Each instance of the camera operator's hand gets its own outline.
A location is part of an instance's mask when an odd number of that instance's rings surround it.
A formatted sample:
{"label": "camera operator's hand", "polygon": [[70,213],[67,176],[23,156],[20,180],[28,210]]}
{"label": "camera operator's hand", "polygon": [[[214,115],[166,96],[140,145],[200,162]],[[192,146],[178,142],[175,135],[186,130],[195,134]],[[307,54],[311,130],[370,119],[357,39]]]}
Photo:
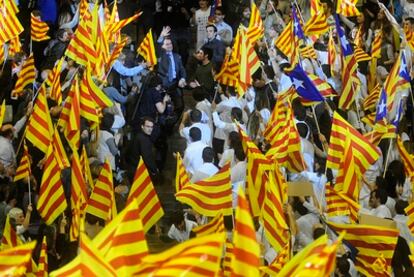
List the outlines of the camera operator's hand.
{"label": "camera operator's hand", "polygon": [[184,88],[187,84],[185,79],[183,78],[179,80],[178,85],[180,88]]}

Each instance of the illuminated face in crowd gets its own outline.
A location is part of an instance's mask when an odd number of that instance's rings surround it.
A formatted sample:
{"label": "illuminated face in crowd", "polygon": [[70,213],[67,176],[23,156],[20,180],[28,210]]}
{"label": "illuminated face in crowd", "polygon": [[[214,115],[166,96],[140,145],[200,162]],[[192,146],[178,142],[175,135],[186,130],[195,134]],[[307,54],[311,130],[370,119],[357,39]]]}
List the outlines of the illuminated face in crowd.
{"label": "illuminated face in crowd", "polygon": [[215,28],[211,26],[210,26],[206,28],[207,32],[207,38],[210,40],[215,38],[216,34]]}
{"label": "illuminated face in crowd", "polygon": [[171,39],[167,38],[165,39],[164,39],[162,47],[165,51],[170,52],[172,52],[173,48],[173,45]]}
{"label": "illuminated face in crowd", "polygon": [[154,124],[153,122],[146,120],[143,125],[141,125],[143,132],[147,135],[151,135],[153,130]]}

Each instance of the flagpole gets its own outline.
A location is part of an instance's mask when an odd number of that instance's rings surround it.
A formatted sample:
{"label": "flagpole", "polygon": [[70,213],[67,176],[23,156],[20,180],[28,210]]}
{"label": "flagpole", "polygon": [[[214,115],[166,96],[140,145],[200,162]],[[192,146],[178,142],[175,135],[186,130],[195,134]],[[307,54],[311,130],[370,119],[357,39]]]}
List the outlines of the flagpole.
{"label": "flagpole", "polygon": [[389,146],[388,149],[386,159],[384,166],[383,176],[381,177],[385,178],[386,171],[389,160],[390,152],[392,144],[393,138],[390,138]]}
{"label": "flagpole", "polygon": [[29,204],[33,203],[31,201],[31,190],[30,179],[30,175],[29,173],[28,180],[28,190]]}
{"label": "flagpole", "polygon": [[[315,110],[315,105],[313,105],[311,106],[314,119],[316,124],[317,130],[319,135],[321,135],[320,127],[318,122]],[[322,146],[324,152],[326,153],[326,150],[323,142],[321,142]]]}

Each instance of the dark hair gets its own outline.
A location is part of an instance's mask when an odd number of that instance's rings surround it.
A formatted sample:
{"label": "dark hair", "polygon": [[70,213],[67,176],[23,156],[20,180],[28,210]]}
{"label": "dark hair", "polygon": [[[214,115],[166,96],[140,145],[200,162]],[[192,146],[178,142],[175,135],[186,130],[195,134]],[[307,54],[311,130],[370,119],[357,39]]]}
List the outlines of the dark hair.
{"label": "dark hair", "polygon": [[243,114],[241,109],[237,107],[233,107],[231,111],[231,116],[236,120],[241,123],[243,123]]}
{"label": "dark hair", "polygon": [[241,143],[241,139],[240,134],[236,131],[231,131],[228,138],[229,148],[234,149],[234,148],[242,145]]}
{"label": "dark hair", "polygon": [[193,142],[198,141],[202,140],[201,139],[201,130],[197,127],[192,127],[189,131],[189,135],[191,139]]}
{"label": "dark hair", "polygon": [[221,7],[217,7],[216,6],[215,11],[221,11],[222,14],[225,15],[224,9]]}
{"label": "dark hair", "polygon": [[60,30],[56,31],[56,38],[60,39],[63,38],[64,35],[67,31],[64,29],[58,29]]}
{"label": "dark hair", "polygon": [[410,23],[410,24],[414,25],[414,18],[412,17],[408,17],[404,19],[406,20],[404,21],[409,21]]}
{"label": "dark hair", "polygon": [[92,225],[96,225],[94,224],[99,223],[99,226],[105,226],[105,221],[102,219],[96,216],[89,213],[86,213],[85,217],[85,221],[89,224]]}
{"label": "dark hair", "polygon": [[192,95],[195,101],[199,102],[205,100],[205,99],[209,99],[209,95],[206,93],[202,87],[197,87],[192,90]]}
{"label": "dark hair", "polygon": [[203,51],[204,55],[207,55],[208,56],[208,60],[211,60],[213,56],[213,52],[212,48],[204,46],[199,50]]}
{"label": "dark hair", "polygon": [[100,126],[101,130],[104,130],[109,131],[111,129],[114,122],[114,115],[110,113],[107,112],[103,114],[103,118],[102,118]]}
{"label": "dark hair", "polygon": [[153,88],[157,86],[162,84],[162,80],[160,76],[157,75],[159,74],[153,73],[149,73],[146,79],[147,85],[149,88]]}
{"label": "dark hair", "polygon": [[197,109],[193,109],[190,113],[190,118],[192,122],[200,122],[202,117],[202,115],[201,111]]}
{"label": "dark hair", "polygon": [[151,123],[155,124],[155,120],[151,117],[147,116],[145,116],[141,118],[141,125],[144,125],[146,121],[153,122]]}
{"label": "dark hair", "polygon": [[245,153],[242,147],[236,147],[234,150],[234,154],[237,160],[242,161],[244,161],[246,157]]}
{"label": "dark hair", "polygon": [[212,163],[214,160],[215,154],[214,150],[210,147],[205,147],[203,150],[202,155],[203,161],[206,163]]}
{"label": "dark hair", "polygon": [[397,200],[396,204],[395,205],[395,210],[397,214],[405,215],[406,214],[405,212],[405,208],[408,207],[409,203],[407,201],[401,200]]}
{"label": "dark hair", "polygon": [[292,107],[295,116],[298,120],[303,121],[306,119],[306,109],[302,104],[299,98],[295,98],[292,102]]}
{"label": "dark hair", "polygon": [[306,137],[308,133],[308,127],[305,123],[301,122],[298,122],[296,125],[299,135],[303,138],[307,138]]}
{"label": "dark hair", "polygon": [[318,227],[314,229],[313,232],[313,239],[315,240],[324,235],[325,234],[325,230],[321,227]]}
{"label": "dark hair", "polygon": [[349,263],[347,255],[342,255],[344,256],[338,257],[336,259],[336,267],[341,274],[346,276],[350,276],[349,273],[350,267],[350,263]]}
{"label": "dark hair", "polygon": [[177,226],[183,222],[184,220],[184,213],[180,210],[174,212],[172,217],[171,218],[171,224],[175,224],[173,225]]}
{"label": "dark hair", "polygon": [[380,189],[377,189],[371,192],[373,196],[374,195],[377,198],[379,198],[381,204],[384,205],[387,201],[388,196],[386,191],[384,189],[378,188]]}
{"label": "dark hair", "polygon": [[206,27],[206,29],[210,27],[214,28],[214,32],[217,33],[217,27],[216,26],[212,24],[208,24]]}

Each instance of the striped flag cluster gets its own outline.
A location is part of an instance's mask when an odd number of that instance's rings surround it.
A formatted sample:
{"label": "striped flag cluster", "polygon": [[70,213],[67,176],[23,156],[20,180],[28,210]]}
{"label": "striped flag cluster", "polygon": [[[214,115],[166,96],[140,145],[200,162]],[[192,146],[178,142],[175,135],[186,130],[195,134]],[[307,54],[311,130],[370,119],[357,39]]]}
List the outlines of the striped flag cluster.
{"label": "striped flag cluster", "polygon": [[393,229],[376,226],[358,224],[343,224],[328,222],[330,227],[337,232],[341,232],[345,231],[344,240],[346,241],[358,250],[355,265],[358,271],[367,276],[376,276],[374,268],[374,263],[380,256],[382,254],[385,261],[385,268],[391,268],[391,262],[397,242],[399,232],[397,229]]}
{"label": "striped flag cluster", "polygon": [[51,38],[47,35],[47,34],[49,30],[49,26],[45,22],[41,21],[41,20],[40,16],[35,16],[32,12],[31,15],[31,37],[32,41],[36,41],[37,42],[47,40]]}
{"label": "striped flag cluster", "polygon": [[246,34],[246,35],[248,39],[253,45],[264,36],[264,26],[259,9],[258,9],[256,5],[252,0],[251,5],[251,13],[248,28]]}
{"label": "striped flag cluster", "polygon": [[1,12],[0,21],[0,45],[5,45],[3,44],[16,38],[18,39],[19,34],[23,32],[24,28],[23,27],[18,19],[16,14],[19,12],[17,5],[14,0],[0,0],[0,14]]}
{"label": "striped flag cluster", "polygon": [[360,13],[356,6],[358,0],[338,0],[336,6],[336,13],[339,14],[349,17],[358,16]]}
{"label": "striped flag cluster", "polygon": [[300,138],[294,120],[292,107],[290,102],[277,101],[277,102],[264,132],[264,136],[271,145],[271,147],[266,154],[267,157],[278,162],[279,165],[285,167],[292,172],[300,172],[304,170],[305,166],[301,150]]}
{"label": "striped flag cluster", "polygon": [[[122,20],[118,21],[111,21],[107,26],[107,28],[105,32],[111,35],[114,35],[127,25],[139,18],[142,13],[142,12],[138,13],[137,13],[132,16]],[[113,9],[116,7],[115,5]]]}
{"label": "striped flag cluster", "polygon": [[51,225],[55,220],[59,216],[63,213],[67,206],[65,196],[61,179],[61,171],[55,157],[53,145],[49,144],[48,150],[46,154],[46,158],[45,162],[43,166],[43,173],[39,191],[39,198],[37,204],[37,210],[47,225]]}
{"label": "striped flag cluster", "polygon": [[115,45],[109,58],[105,68],[106,72],[109,72],[113,64],[118,58],[121,53],[127,42],[127,39],[125,39]]}
{"label": "striped flag cluster", "polygon": [[0,276],[23,276],[27,272],[28,266],[30,263],[32,252],[36,245],[36,241],[28,243],[17,246],[0,251]]}
{"label": "striped flag cluster", "polygon": [[311,12],[311,16],[309,20],[307,22],[304,28],[304,31],[306,35],[321,35],[327,32],[328,32],[329,28],[327,21],[327,19],[322,6],[319,0],[311,0],[310,3]]}
{"label": "striped flag cluster", "polygon": [[349,135],[352,152],[356,166],[356,170],[359,175],[363,174],[370,166],[376,162],[380,155],[380,151],[336,112],[335,112],[333,117],[327,161],[327,167],[335,169],[339,169],[342,157],[344,156],[347,135]]}
{"label": "striped flag cluster", "polygon": [[371,56],[370,56],[360,47],[355,47],[354,51],[354,55],[357,62],[371,61],[369,60],[371,60]]}
{"label": "striped flag cluster", "polygon": [[282,269],[277,276],[285,277],[292,276],[330,276],[335,269],[336,259],[336,254],[338,246],[341,242],[343,234],[331,245],[328,244],[328,236],[325,234],[305,247],[305,248],[295,255]]}
{"label": "striped flag cluster", "polygon": [[351,222],[356,222],[358,218],[358,214],[360,207],[360,205],[349,197],[343,192],[338,191],[328,183],[325,186],[326,211],[326,212],[329,217],[340,216],[349,216]]}
{"label": "striped flag cluster", "polygon": [[377,59],[381,58],[381,52],[382,40],[383,32],[382,30],[378,30],[380,31],[376,32],[374,38],[371,51],[371,57],[373,58],[377,58]]}
{"label": "striped flag cluster", "polygon": [[259,276],[260,256],[260,247],[256,239],[256,235],[252,217],[250,213],[250,208],[247,200],[242,188],[240,187],[238,192],[237,203],[235,214],[235,223],[233,237],[233,247],[231,265],[231,276]]}
{"label": "striped flag cluster", "polygon": [[86,213],[88,213],[98,217],[106,221],[110,221],[115,217],[117,212],[115,203],[112,171],[110,163],[108,159],[106,159],[99,176],[96,182],[93,190],[88,201],[86,209]]}
{"label": "striped flag cluster", "polygon": [[184,272],[189,276],[217,276],[220,270],[220,264],[225,238],[225,233],[204,236],[181,243],[176,246],[161,253],[147,256],[143,259],[138,272],[134,276],[144,277],[145,276],[180,276]]}
{"label": "striped flag cluster", "polygon": [[31,158],[29,154],[28,148],[25,142],[23,145],[23,154],[20,160],[20,162],[19,166],[16,170],[16,173],[13,180],[14,182],[27,178],[29,178],[31,174]]}
{"label": "striped flag cluster", "polygon": [[192,230],[196,235],[198,237],[204,236],[217,233],[221,233],[225,232],[224,219],[223,215],[220,212],[219,214],[206,224],[193,228]]}
{"label": "striped flag cluster", "polygon": [[230,173],[230,163],[228,163],[214,175],[210,177],[192,184],[188,184],[175,194],[177,200],[181,202],[189,205],[197,212],[202,215],[213,217],[220,213],[224,215],[232,215],[232,197]]}
{"label": "striped flag cluster", "polygon": [[69,263],[55,271],[51,272],[50,276],[54,277],[73,276],[103,276],[114,277],[118,276],[115,270],[104,258],[98,249],[94,245],[89,238],[85,233],[81,233],[80,237],[79,250],[78,256],[73,260]]}
{"label": "striped flag cluster", "polygon": [[152,32],[152,29],[150,29],[144,39],[141,43],[136,52],[140,55],[148,62],[154,67],[157,63],[156,50],[154,44],[154,40]]}
{"label": "striped flag cluster", "polygon": [[278,253],[277,257],[273,260],[271,264],[267,266],[261,266],[260,269],[261,273],[266,274],[269,276],[276,276],[289,261],[291,256],[290,242],[283,247],[283,249]]}
{"label": "striped flag cluster", "polygon": [[149,174],[142,157],[138,164],[135,174],[133,183],[127,199],[127,204],[130,203],[136,199],[139,204],[140,213],[140,217],[142,221],[144,232],[146,232],[157,222],[161,219],[164,214],[164,212],[162,208],[153,184],[149,175]]}
{"label": "striped flag cluster", "polygon": [[33,54],[30,54],[30,55],[26,60],[22,66],[21,70],[18,74],[18,78],[16,83],[12,92],[12,97],[17,97],[21,96],[24,91],[25,87],[29,85],[35,83],[36,71],[34,63],[34,59]]}
{"label": "striped flag cluster", "polygon": [[148,255],[148,248],[145,236],[143,224],[140,217],[141,209],[137,200],[138,199],[133,199],[122,212],[107,225],[93,240],[93,244],[107,262],[112,266],[119,276],[132,276],[138,272],[142,259]]}
{"label": "striped flag cluster", "polygon": [[46,79],[46,83],[49,85],[50,89],[50,98],[56,101],[58,105],[61,105],[62,101],[62,92],[60,75],[62,70],[62,64],[65,58],[61,58],[58,62],[53,68],[51,72],[48,74],[48,78]]}

